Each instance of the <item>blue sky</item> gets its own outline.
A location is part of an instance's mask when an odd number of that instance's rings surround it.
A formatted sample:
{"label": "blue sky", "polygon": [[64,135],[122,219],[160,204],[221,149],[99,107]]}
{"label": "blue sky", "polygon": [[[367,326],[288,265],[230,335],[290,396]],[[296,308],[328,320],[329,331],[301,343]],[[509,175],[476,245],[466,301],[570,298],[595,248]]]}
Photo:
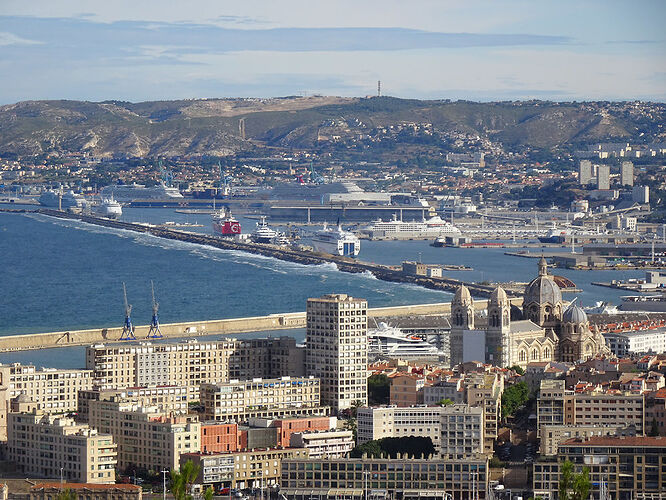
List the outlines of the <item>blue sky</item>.
{"label": "blue sky", "polygon": [[496,100],[540,98],[558,100],[666,100],[666,33],[662,26],[666,11],[665,0],[548,0],[489,0],[335,1],[255,0],[233,1],[220,0],[158,1],[3,0],[0,4],[0,105],[30,99],[145,100],[212,97],[269,97],[302,93],[350,96],[376,94],[377,79],[382,81],[383,94],[409,98]]}

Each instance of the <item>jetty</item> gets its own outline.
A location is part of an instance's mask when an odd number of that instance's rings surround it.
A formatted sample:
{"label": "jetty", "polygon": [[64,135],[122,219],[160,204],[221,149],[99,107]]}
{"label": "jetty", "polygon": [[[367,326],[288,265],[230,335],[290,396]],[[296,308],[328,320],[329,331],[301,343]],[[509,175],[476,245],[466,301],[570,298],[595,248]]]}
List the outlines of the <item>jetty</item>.
{"label": "jetty", "polygon": [[[495,286],[463,281],[447,277],[431,277],[407,274],[390,266],[360,261],[347,257],[281,247],[273,245],[245,242],[151,225],[126,222],[83,214],[41,208],[36,210],[2,210],[4,211],[36,213],[57,218],[75,220],[100,226],[148,234],[161,238],[192,243],[221,249],[241,251],[305,265],[319,265],[329,263],[335,264],[339,271],[353,273],[371,273],[375,278],[390,282],[409,283],[431,289],[454,293],[460,285],[465,285],[474,297],[489,297]],[[516,296],[513,292],[507,290],[507,295]]]}

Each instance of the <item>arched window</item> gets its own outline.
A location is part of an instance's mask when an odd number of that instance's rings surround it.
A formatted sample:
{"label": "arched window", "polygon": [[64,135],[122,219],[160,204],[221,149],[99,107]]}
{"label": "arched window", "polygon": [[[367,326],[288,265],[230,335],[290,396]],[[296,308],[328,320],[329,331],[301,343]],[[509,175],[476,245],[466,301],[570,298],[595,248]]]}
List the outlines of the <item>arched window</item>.
{"label": "arched window", "polygon": [[523,350],[521,350],[519,354],[519,361],[523,362],[526,361],[526,352]]}
{"label": "arched window", "polygon": [[547,347],[545,347],[543,353],[544,359],[546,360],[550,359],[551,355],[550,354],[550,349]]}
{"label": "arched window", "polygon": [[532,352],[532,359],[533,361],[538,360],[538,353],[537,349],[533,349]]}

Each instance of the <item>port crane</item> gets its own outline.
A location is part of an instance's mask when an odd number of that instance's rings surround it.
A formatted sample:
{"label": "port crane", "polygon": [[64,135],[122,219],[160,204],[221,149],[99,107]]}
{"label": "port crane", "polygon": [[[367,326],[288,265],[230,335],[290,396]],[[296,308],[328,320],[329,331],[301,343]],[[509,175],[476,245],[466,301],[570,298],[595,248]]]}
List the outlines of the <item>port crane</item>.
{"label": "port crane", "polygon": [[163,338],[163,335],[160,329],[158,318],[159,303],[156,301],[154,289],[154,284],[152,280],[151,281],[152,305],[152,317],[147,338],[157,339],[158,338]]}
{"label": "port crane", "polygon": [[126,286],[123,281],[123,291],[125,311],[125,319],[121,336],[119,340],[136,340],[134,332],[134,327],[132,323],[131,316],[132,305],[128,303],[126,291]]}

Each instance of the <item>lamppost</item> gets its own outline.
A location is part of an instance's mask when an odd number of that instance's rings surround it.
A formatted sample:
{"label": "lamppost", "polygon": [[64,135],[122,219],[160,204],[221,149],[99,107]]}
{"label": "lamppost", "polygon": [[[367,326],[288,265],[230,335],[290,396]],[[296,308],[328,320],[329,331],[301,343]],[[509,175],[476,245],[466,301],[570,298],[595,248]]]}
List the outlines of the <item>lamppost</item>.
{"label": "lamppost", "polygon": [[60,468],[60,479],[61,489],[62,489],[64,481],[63,470],[65,468],[61,467]]}
{"label": "lamppost", "polygon": [[163,500],[166,500],[166,474],[170,472],[167,470],[162,470],[161,472],[163,475]]}

